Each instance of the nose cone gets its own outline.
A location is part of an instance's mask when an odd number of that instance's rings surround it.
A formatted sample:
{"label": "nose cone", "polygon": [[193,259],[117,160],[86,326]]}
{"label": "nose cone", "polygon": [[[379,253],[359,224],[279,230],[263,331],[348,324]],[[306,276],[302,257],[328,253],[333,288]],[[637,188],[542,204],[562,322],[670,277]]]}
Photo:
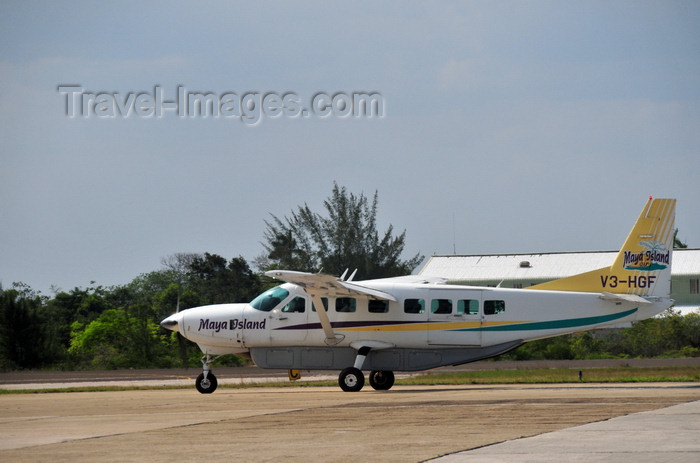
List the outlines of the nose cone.
{"label": "nose cone", "polygon": [[173,331],[179,331],[179,327],[182,316],[181,314],[177,313],[166,318],[160,322],[162,327]]}

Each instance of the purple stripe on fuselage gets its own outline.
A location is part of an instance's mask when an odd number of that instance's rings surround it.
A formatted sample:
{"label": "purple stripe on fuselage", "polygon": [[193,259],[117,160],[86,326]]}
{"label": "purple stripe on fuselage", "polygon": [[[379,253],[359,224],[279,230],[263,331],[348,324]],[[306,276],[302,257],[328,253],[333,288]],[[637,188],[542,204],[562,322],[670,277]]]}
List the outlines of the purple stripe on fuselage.
{"label": "purple stripe on fuselage", "polygon": [[[423,321],[343,321],[331,322],[331,328],[342,328],[369,327],[374,326],[409,325],[419,323],[427,323],[424,319]],[[305,324],[301,324],[275,328],[275,330],[299,330],[322,329],[322,325],[319,323],[309,323]]]}

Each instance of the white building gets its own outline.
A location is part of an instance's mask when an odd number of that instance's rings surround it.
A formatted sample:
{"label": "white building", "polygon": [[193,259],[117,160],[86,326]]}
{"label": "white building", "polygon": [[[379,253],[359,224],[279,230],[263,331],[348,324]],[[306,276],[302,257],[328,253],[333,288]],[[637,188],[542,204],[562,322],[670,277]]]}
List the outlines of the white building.
{"label": "white building", "polygon": [[[548,281],[593,270],[611,265],[618,251],[600,251],[594,252],[543,253],[533,254],[454,255],[432,255],[418,273],[424,276],[432,276],[446,278],[450,283],[480,286],[498,286],[512,288],[523,288]],[[675,308],[685,314],[700,309],[700,249],[674,249],[672,263],[671,297],[676,301]]]}

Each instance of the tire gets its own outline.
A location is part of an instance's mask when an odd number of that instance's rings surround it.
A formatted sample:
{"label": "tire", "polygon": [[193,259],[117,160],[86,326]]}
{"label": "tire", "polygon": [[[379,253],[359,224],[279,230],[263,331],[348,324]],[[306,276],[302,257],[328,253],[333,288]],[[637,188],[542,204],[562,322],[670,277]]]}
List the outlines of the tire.
{"label": "tire", "polygon": [[341,371],[339,378],[339,385],[343,391],[348,392],[357,392],[361,390],[364,385],[364,376],[362,372],[358,369],[353,367],[348,367]]}
{"label": "tire", "polygon": [[376,390],[388,390],[394,385],[395,377],[393,371],[371,371],[369,378],[370,385]]}
{"label": "tire", "polygon": [[195,384],[196,388],[200,393],[204,394],[208,394],[213,393],[216,389],[218,385],[217,379],[211,371],[207,375],[207,379],[204,378],[204,373],[201,373],[197,378]]}

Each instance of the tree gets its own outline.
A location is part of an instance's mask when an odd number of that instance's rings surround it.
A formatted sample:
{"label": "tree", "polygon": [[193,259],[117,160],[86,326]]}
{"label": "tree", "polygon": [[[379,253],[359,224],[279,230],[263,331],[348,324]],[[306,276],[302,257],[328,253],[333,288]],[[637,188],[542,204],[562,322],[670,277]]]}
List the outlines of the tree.
{"label": "tree", "polygon": [[76,357],[80,358],[92,368],[108,369],[125,368],[144,368],[150,366],[170,366],[167,359],[165,341],[168,335],[161,332],[159,326],[154,321],[137,317],[131,316],[126,309],[107,309],[96,319],[85,326],[77,322],[72,325],[74,329],[69,352]]}
{"label": "tree", "polygon": [[176,285],[176,301],[175,312],[179,312],[180,310],[181,295],[183,283],[187,273],[188,268],[197,257],[197,254],[191,253],[177,253],[161,259],[162,265],[172,274],[174,282]]}
{"label": "tree", "polygon": [[206,253],[204,255],[196,256],[189,265],[188,274],[192,288],[200,297],[200,305],[236,302],[248,302],[260,293],[262,288],[259,277],[253,273],[246,261],[243,257],[232,258],[230,262],[218,255]]}
{"label": "tree", "polygon": [[[167,290],[160,292],[157,304],[162,307],[169,307],[168,301],[174,293],[175,297],[174,311],[177,313],[181,310],[183,299],[187,300],[189,295],[191,297],[196,297],[193,292],[182,288],[186,281],[188,269],[199,256],[194,253],[176,253],[161,259],[161,263],[167,270],[172,277],[173,282]],[[178,354],[180,363],[183,367],[187,366],[188,358],[188,345],[185,340],[179,332],[174,332],[170,335],[177,340]],[[185,302],[185,307],[192,307],[196,304]],[[184,298],[182,292],[185,291]]]}
{"label": "tree", "polygon": [[674,229],[673,242],[673,248],[676,249],[685,249],[688,247],[686,243],[683,243],[677,236],[678,232],[678,228]]}
{"label": "tree", "polygon": [[29,291],[28,286],[21,284],[15,284],[15,289],[7,290],[0,293],[0,369],[19,368],[36,368],[49,361],[50,353],[45,350],[46,345],[45,323],[41,316],[41,298]]}
{"label": "tree", "polygon": [[408,274],[422,261],[423,256],[418,254],[406,260],[400,259],[405,245],[406,230],[394,237],[392,224],[382,235],[378,232],[376,223],[378,196],[376,191],[371,201],[362,193],[357,196],[334,183],[332,195],[324,201],[326,216],[313,212],[306,203],[283,219],[271,214],[272,220],[266,222],[265,241],[263,245],[267,254],[259,262],[270,268],[283,268],[313,272],[322,269],[326,273],[339,275],[346,269],[357,269],[357,279],[370,279]]}

